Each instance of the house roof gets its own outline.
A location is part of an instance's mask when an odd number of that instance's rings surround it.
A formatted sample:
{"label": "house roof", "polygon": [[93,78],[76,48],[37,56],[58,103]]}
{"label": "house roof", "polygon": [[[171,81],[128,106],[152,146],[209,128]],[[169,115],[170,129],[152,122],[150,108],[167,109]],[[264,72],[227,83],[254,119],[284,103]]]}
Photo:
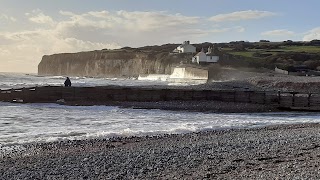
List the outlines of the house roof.
{"label": "house roof", "polygon": [[200,56],[200,54],[206,54],[202,51],[198,52],[195,56]]}
{"label": "house roof", "polygon": [[208,56],[218,56],[214,53],[209,53],[205,54]]}
{"label": "house roof", "polygon": [[193,45],[189,44],[182,44],[179,46],[177,47],[183,48],[181,47],[192,46],[195,47]]}

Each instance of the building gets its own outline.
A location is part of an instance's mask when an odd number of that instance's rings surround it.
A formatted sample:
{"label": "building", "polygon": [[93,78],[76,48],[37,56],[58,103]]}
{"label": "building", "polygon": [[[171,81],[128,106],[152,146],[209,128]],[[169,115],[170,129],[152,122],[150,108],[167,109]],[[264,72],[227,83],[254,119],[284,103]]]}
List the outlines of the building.
{"label": "building", "polygon": [[207,57],[206,54],[203,49],[193,57],[192,60],[193,63],[196,63],[200,64],[200,62],[206,62],[207,61]]}
{"label": "building", "polygon": [[172,51],[175,53],[195,53],[196,51],[196,47],[190,44],[190,41],[184,41],[183,44],[182,44]]}
{"label": "building", "polygon": [[201,64],[202,63],[217,63],[219,60],[219,56],[216,56],[213,51],[213,47],[209,47],[207,53],[205,53],[203,47],[201,51],[202,52],[197,53],[192,59],[192,62],[195,63]]}

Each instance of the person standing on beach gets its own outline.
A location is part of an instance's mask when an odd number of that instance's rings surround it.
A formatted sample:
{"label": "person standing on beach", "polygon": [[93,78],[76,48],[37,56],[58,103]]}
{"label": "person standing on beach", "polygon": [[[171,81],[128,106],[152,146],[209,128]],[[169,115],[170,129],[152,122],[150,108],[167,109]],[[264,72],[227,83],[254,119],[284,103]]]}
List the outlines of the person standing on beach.
{"label": "person standing on beach", "polygon": [[67,77],[64,83],[64,84],[66,87],[71,86],[71,79],[70,81],[69,77]]}

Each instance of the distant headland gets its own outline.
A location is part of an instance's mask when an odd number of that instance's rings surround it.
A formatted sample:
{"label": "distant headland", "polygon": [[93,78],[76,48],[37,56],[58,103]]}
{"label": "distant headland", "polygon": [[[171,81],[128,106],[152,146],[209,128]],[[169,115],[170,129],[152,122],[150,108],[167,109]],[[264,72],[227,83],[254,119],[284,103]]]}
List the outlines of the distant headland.
{"label": "distant headland", "polygon": [[169,75],[173,73],[175,67],[182,65],[190,65],[203,68],[209,68],[214,64],[223,67],[233,67],[237,68],[242,67],[260,69],[268,69],[273,70],[278,69],[280,73],[298,72],[304,75],[317,75],[320,68],[320,40],[315,40],[304,42],[287,40],[282,42],[271,42],[267,40],[261,40],[258,42],[234,41],[227,43],[212,43],[208,42],[197,44],[193,44],[188,41],[186,41],[181,44],[168,44],[142,47],[138,48],[125,47],[113,50],[105,49],[86,52],[56,54],[44,56],[38,66],[38,75],[60,75],[79,76],[102,77],[139,77],[139,75],[158,74],[162,74]]}

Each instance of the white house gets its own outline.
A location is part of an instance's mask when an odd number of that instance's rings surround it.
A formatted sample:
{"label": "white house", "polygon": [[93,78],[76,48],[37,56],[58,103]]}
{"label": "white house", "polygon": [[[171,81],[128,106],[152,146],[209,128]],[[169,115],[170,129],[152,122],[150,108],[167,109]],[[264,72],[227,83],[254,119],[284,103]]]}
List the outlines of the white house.
{"label": "white house", "polygon": [[182,45],[178,46],[177,48],[172,51],[175,53],[195,53],[196,51],[196,47],[194,47],[194,46],[190,44],[190,41],[184,41]]}
{"label": "white house", "polygon": [[193,64],[194,63],[199,63],[197,64],[204,63],[215,63],[219,61],[219,56],[216,56],[213,52],[213,47],[209,47],[207,53],[204,53],[204,49],[202,48],[201,52],[197,53],[192,59]]}
{"label": "white house", "polygon": [[207,57],[206,52],[205,54],[202,48],[202,51],[201,51],[195,55],[192,59],[193,64],[194,63],[198,63],[199,64],[201,62],[206,62],[207,61]]}

